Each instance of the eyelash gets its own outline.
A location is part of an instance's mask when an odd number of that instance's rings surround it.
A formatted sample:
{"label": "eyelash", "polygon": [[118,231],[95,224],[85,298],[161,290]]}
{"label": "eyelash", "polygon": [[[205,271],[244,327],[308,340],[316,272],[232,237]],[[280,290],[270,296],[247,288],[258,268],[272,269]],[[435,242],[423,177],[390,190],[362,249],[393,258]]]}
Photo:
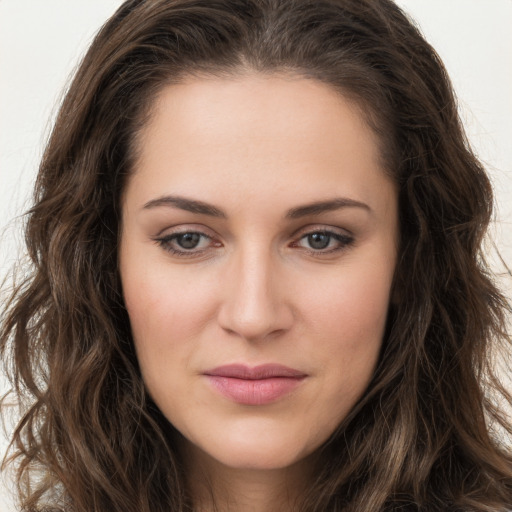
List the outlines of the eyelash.
{"label": "eyelash", "polygon": [[342,251],[346,249],[353,244],[354,238],[348,235],[339,233],[325,229],[320,229],[306,232],[301,235],[297,242],[292,243],[292,247],[297,247],[300,241],[314,235],[321,235],[329,237],[329,246],[333,238],[339,245],[329,249],[311,249],[303,248],[309,253],[315,255],[323,255],[335,253]]}
{"label": "eyelash", "polygon": [[[322,235],[330,237],[329,245],[333,238],[340,244],[336,247],[325,250],[323,249],[312,249],[302,248],[308,253],[316,256],[321,255],[327,255],[343,251],[349,247],[354,243],[354,239],[351,235],[342,234],[326,229],[318,229],[303,233],[296,242],[293,242],[292,247],[298,247],[298,243],[302,240],[313,235]],[[155,238],[154,241],[166,251],[176,256],[185,258],[202,255],[209,247],[197,250],[193,248],[189,250],[183,250],[177,249],[171,244],[181,236],[188,235],[199,235],[200,237],[212,240],[212,237],[200,231],[186,230]]]}

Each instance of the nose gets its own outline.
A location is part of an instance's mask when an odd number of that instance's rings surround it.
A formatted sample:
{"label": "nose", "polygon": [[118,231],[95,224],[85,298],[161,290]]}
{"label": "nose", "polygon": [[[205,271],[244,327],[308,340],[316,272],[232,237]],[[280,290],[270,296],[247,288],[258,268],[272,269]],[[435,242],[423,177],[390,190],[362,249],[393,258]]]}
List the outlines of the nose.
{"label": "nose", "polygon": [[247,250],[234,257],[229,267],[229,272],[222,285],[222,300],[218,316],[219,325],[226,331],[250,341],[261,340],[284,333],[291,328],[293,321],[293,310],[291,304],[287,299],[287,291],[284,277],[278,263],[269,255],[257,250]]}

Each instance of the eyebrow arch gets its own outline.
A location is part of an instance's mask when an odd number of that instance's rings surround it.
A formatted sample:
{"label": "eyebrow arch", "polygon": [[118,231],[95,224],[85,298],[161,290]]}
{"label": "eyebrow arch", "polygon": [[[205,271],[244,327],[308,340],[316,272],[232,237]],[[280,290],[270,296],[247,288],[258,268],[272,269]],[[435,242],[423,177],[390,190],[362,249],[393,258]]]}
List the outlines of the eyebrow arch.
{"label": "eyebrow arch", "polygon": [[[144,209],[151,209],[157,207],[166,206],[175,207],[193,213],[206,215],[219,218],[227,218],[226,213],[211,204],[196,200],[189,199],[181,196],[167,195],[151,200],[144,204]],[[336,198],[317,202],[293,208],[287,211],[285,215],[285,219],[296,219],[311,215],[318,215],[326,212],[348,207],[354,207],[361,208],[369,212],[373,211],[368,205],[362,202],[348,198]]]}
{"label": "eyebrow arch", "polygon": [[180,196],[169,195],[160,197],[145,203],[144,209],[149,209],[162,206],[169,206],[178,208],[193,213],[207,215],[220,218],[227,218],[227,215],[221,210],[214,206],[204,202],[190,199]]}
{"label": "eyebrow arch", "polygon": [[297,219],[305,216],[322,214],[322,213],[348,207],[352,207],[361,208],[369,212],[373,210],[365,203],[348,198],[335,198],[329,200],[310,203],[306,205],[293,208],[287,212],[285,217],[288,219]]}

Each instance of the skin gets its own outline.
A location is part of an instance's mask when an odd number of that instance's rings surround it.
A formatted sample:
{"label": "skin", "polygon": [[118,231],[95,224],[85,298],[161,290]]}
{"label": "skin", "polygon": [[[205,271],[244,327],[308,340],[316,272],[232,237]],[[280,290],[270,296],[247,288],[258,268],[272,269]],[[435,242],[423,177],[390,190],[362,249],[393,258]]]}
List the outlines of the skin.
{"label": "skin", "polygon": [[[232,78],[195,78],[165,88],[154,103],[153,115],[138,137],[139,158],[124,193],[120,255],[120,269],[123,289],[143,378],[152,398],[171,423],[181,432],[190,480],[200,510],[210,510],[209,495],[199,482],[208,481],[221,510],[268,511],[289,509],[311,469],[315,451],[329,437],[365,391],[374,371],[384,332],[396,259],[398,232],[396,188],[382,168],[377,139],[355,104],[321,82],[294,76],[248,73]],[[298,370],[307,375],[292,392],[274,402],[261,405],[238,404],[218,392],[204,375],[206,370],[233,362],[251,366],[275,362]],[[181,197],[210,204],[223,212],[223,217],[188,211],[164,196]],[[170,237],[178,232],[201,232],[197,247],[183,249],[183,238]],[[344,198],[326,211],[296,211],[301,206]],[[323,250],[312,244],[311,232],[328,244]],[[180,255],[169,252],[172,247],[189,253]]]}

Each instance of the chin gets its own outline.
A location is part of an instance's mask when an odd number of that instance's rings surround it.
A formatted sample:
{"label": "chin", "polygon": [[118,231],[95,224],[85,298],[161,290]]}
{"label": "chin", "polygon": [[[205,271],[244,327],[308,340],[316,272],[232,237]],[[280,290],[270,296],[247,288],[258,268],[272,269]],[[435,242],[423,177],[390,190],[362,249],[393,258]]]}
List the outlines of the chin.
{"label": "chin", "polygon": [[201,456],[231,468],[251,470],[266,470],[281,469],[293,466],[311,455],[321,443],[312,443],[310,439],[300,436],[294,436],[290,429],[283,429],[279,431],[269,428],[267,429],[249,429],[227,432],[223,435],[219,435],[212,432],[211,438],[204,439],[199,443],[189,442],[193,451],[199,458]]}
{"label": "chin", "polygon": [[283,449],[283,447],[267,446],[254,446],[248,447],[246,443],[244,446],[232,446],[227,450],[222,453],[217,453],[213,454],[217,460],[225,466],[238,469],[257,470],[273,470],[282,469],[293,465],[301,460],[301,455],[293,451]]}

